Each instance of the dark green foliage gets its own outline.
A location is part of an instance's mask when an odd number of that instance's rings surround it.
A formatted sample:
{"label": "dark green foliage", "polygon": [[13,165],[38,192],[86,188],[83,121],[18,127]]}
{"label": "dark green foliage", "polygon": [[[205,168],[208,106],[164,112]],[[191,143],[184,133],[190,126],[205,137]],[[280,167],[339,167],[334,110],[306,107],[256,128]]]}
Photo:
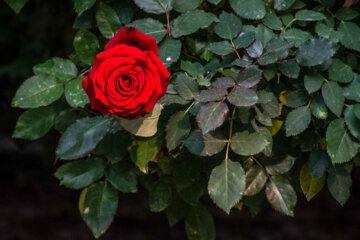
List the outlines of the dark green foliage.
{"label": "dark green foliage", "polygon": [[[207,194],[218,207],[228,213],[233,209],[248,208],[253,216],[268,205],[283,214],[293,217],[299,191],[309,201],[327,186],[331,194],[342,206],[350,196],[351,172],[359,158],[360,138],[360,78],[359,71],[360,34],[358,6],[344,9],[336,1],[258,0],[138,0],[126,1],[74,0],[75,17],[73,47],[69,52],[68,59],[54,57],[33,67],[34,76],[29,78],[19,87],[12,101],[12,106],[27,109],[18,120],[12,137],[33,140],[42,137],[53,127],[62,134],[56,153],[59,160],[76,160],[64,163],[54,172],[61,185],[74,189],[83,189],[79,201],[80,214],[97,239],[110,225],[115,215],[118,202],[118,192],[133,193],[138,191],[138,180],[149,193],[149,209],[154,212],[166,211],[170,227],[184,220],[187,237],[191,240],[216,240],[214,221],[210,213],[202,203]],[[158,44],[159,58],[170,73],[170,84],[166,92],[150,113],[141,118],[130,120],[109,114],[104,116],[90,108],[89,99],[82,87],[82,80],[89,72],[96,56],[122,26],[133,27],[154,38]],[[27,0],[5,1],[15,12],[19,12]]]}

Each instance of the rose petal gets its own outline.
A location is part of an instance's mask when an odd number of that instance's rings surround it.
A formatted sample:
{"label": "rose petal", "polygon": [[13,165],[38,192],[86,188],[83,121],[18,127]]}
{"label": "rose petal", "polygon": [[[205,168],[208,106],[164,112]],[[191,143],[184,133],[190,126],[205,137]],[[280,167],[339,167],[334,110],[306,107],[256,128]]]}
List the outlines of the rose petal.
{"label": "rose petal", "polygon": [[105,51],[119,44],[123,43],[132,46],[136,47],[143,51],[152,51],[154,54],[158,55],[158,48],[156,43],[156,39],[152,37],[141,32],[135,28],[131,27],[122,27],[107,44],[105,47]]}

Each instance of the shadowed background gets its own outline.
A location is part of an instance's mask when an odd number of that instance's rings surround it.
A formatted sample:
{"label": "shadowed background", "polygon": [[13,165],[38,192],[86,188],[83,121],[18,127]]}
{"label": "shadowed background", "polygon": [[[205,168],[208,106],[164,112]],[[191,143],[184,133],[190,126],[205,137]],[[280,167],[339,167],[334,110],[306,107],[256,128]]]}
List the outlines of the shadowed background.
{"label": "shadowed background", "polygon": [[[82,220],[77,208],[77,203],[79,192],[59,186],[53,174],[57,167],[54,154],[59,134],[53,130],[43,138],[36,141],[13,140],[11,137],[16,121],[22,110],[10,108],[10,101],[16,90],[23,81],[32,74],[32,66],[54,56],[65,57],[72,53],[72,41],[75,31],[71,28],[75,17],[72,0],[51,1],[41,0],[31,0],[17,16],[4,2],[0,0],[0,44],[1,48],[0,67],[0,109],[1,113],[0,136],[0,240],[26,240],[39,239],[64,240],[75,239],[79,240],[93,239],[90,231]],[[359,192],[360,176],[358,169],[354,169],[352,195],[343,209],[331,196],[326,188],[308,204],[305,197],[298,195],[299,201],[293,218],[283,216],[272,210],[269,206],[256,217],[252,217],[246,209],[242,211],[233,210],[230,216],[218,209],[206,197],[203,201],[214,215],[217,232],[217,239],[226,240],[241,239],[250,240],[280,240],[284,239],[299,240],[345,240],[360,239],[360,190]],[[118,214],[109,230],[101,239],[123,239],[127,240],[140,239],[182,240],[186,238],[182,221],[173,228],[168,227],[166,214],[151,214],[148,205],[148,193],[140,189],[137,194],[120,194]]]}

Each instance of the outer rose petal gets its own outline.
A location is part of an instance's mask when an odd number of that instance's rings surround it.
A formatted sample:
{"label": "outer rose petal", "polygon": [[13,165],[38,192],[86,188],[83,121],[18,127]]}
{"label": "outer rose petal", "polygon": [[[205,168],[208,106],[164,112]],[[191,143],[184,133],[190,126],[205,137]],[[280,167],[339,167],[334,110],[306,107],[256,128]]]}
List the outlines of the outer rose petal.
{"label": "outer rose petal", "polygon": [[100,112],[103,114],[105,114],[108,112],[104,105],[99,101],[95,98],[95,95],[92,83],[88,77],[86,76],[83,80],[82,85],[88,96],[90,101],[91,108]]}
{"label": "outer rose petal", "polygon": [[106,44],[105,49],[106,50],[107,50],[119,44],[125,44],[136,47],[143,51],[151,51],[157,55],[158,55],[158,48],[156,43],[156,39],[152,37],[141,32],[135,28],[131,27],[123,27],[118,31],[110,41]]}

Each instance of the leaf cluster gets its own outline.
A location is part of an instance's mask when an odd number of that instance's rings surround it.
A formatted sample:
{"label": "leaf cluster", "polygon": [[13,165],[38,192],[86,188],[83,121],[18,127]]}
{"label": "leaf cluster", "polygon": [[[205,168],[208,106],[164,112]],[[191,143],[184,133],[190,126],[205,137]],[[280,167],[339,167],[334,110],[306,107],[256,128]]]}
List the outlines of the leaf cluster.
{"label": "leaf cluster", "polygon": [[[110,225],[116,213],[118,201],[118,192],[135,193],[140,187],[149,191],[149,209],[154,212],[166,212],[171,227],[183,219],[188,239],[215,239],[215,228],[212,216],[201,200],[209,196],[216,205],[227,213],[240,210],[245,206],[254,216],[268,205],[282,214],[293,216],[297,198],[303,195],[310,202],[326,185],[331,195],[343,206],[350,195],[352,169],[359,165],[360,129],[360,74],[359,60],[360,44],[359,10],[357,4],[343,9],[341,1],[269,0],[136,0],[130,1],[74,0],[74,8],[77,14],[73,27],[77,31],[73,41],[74,51],[68,59],[55,57],[34,67],[34,74],[21,85],[13,99],[11,106],[28,109],[18,119],[13,137],[34,140],[43,136],[53,127],[62,134],[55,156],[64,162],[55,173],[61,185],[74,189],[82,189],[79,199],[79,208],[82,217],[96,238],[102,235]],[[159,46],[159,57],[171,73],[171,82],[164,97],[160,99],[151,113],[141,119],[129,120],[109,115],[104,116],[90,110],[88,97],[81,86],[82,79],[89,70],[94,58],[121,26],[132,26],[155,38]],[[6,1],[16,12],[27,1]]]}

